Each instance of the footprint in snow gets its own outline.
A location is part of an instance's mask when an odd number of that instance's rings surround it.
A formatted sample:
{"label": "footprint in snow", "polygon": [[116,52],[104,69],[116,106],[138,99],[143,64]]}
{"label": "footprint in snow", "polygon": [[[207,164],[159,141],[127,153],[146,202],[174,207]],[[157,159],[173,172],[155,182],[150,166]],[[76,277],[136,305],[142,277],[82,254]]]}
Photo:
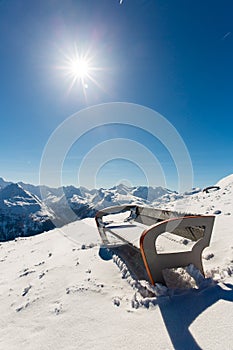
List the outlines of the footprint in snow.
{"label": "footprint in snow", "polygon": [[45,264],[45,261],[41,261],[43,262],[40,262],[34,265],[35,266],[37,267],[38,266]]}
{"label": "footprint in snow", "polygon": [[209,260],[213,258],[214,256],[214,254],[212,253],[210,253],[208,254],[203,257],[205,260]]}
{"label": "footprint in snow", "polygon": [[27,268],[22,271],[24,272],[19,275],[20,279],[22,277],[24,277],[32,273],[35,273],[35,270],[30,270]]}
{"label": "footprint in snow", "polygon": [[[38,300],[40,299],[38,297],[33,300],[29,302],[28,300],[24,305],[22,305],[15,309],[16,312],[19,312],[25,309],[34,303]],[[12,305],[13,307],[13,304]]]}
{"label": "footprint in snow", "polygon": [[213,214],[217,215],[221,214],[221,210],[216,210],[216,212],[215,210]]}
{"label": "footprint in snow", "polygon": [[57,315],[59,315],[61,313],[62,309],[62,307],[57,307],[54,309],[54,313]]}
{"label": "footprint in snow", "polygon": [[53,312],[56,316],[57,315],[61,314],[63,307],[61,302],[60,304],[59,304],[54,308]]}
{"label": "footprint in snow", "polygon": [[81,250],[91,249],[95,247],[97,245],[93,243],[89,243],[91,244],[82,244],[81,246]]}
{"label": "footprint in snow", "polygon": [[22,311],[22,310],[27,308],[30,304],[28,301],[26,304],[21,306],[17,308],[16,307],[16,312],[18,312]]}
{"label": "footprint in snow", "polygon": [[22,296],[26,296],[27,295],[29,291],[32,287],[30,284],[28,287],[24,288],[22,295]]}
{"label": "footprint in snow", "polygon": [[45,272],[41,272],[38,278],[41,279],[45,276],[45,273],[49,271],[47,269]]}
{"label": "footprint in snow", "polygon": [[113,304],[118,307],[119,307],[121,302],[120,303],[120,298],[118,297],[114,297],[113,300]]}

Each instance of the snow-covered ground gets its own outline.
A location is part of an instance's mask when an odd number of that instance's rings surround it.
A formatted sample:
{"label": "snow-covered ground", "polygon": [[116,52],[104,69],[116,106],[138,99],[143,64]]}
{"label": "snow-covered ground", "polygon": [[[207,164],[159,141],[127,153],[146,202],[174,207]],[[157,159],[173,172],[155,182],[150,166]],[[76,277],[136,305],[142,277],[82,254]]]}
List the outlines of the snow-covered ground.
{"label": "snow-covered ground", "polygon": [[[199,192],[161,205],[167,208],[196,213],[217,214],[210,247],[204,251],[203,260],[206,279],[201,279],[196,270],[189,266],[189,272],[196,280],[198,287],[190,289],[170,289],[157,284],[153,289],[147,282],[134,280],[124,264],[116,255],[103,258],[99,245],[100,241],[94,219],[87,219],[71,223],[61,228],[31,237],[0,243],[0,348],[5,350],[22,349],[149,349],[233,349],[233,335],[232,331],[233,307],[233,176],[223,179],[219,184],[220,190],[207,193]],[[178,286],[187,286],[187,272],[180,271],[181,281]]]}

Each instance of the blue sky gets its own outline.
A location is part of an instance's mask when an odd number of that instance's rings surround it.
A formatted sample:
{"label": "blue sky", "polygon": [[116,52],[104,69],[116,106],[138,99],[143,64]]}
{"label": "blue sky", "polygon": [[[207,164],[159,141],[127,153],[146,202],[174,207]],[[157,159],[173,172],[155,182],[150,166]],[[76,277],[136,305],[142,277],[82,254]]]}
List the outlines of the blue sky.
{"label": "blue sky", "polygon": [[[0,113],[1,117],[0,140],[0,176],[12,181],[23,181],[37,184],[39,180],[39,167],[43,150],[51,134],[66,118],[84,108],[97,104],[117,101],[135,103],[154,109],[164,116],[177,130],[185,142],[192,160],[195,186],[206,186],[233,172],[232,165],[233,137],[233,2],[229,0],[215,1],[167,0],[124,0],[122,4],[115,0],[42,0],[38,1],[22,0],[2,0],[0,4]],[[124,127],[107,127],[100,137],[98,130],[78,141],[70,151],[65,161],[63,178],[64,184],[72,183],[77,185],[76,174],[81,161],[90,148],[108,139],[122,137],[135,140],[150,149],[158,159],[164,171],[168,188],[175,188],[177,175],[171,158],[164,146],[144,132]],[[88,86],[83,94],[81,83],[77,83],[69,90],[71,82],[62,69],[65,58],[72,54],[75,44],[81,52],[89,52],[92,66],[102,68],[93,73],[97,84],[87,80]],[[97,176],[97,185],[107,187],[123,179],[132,184],[143,183],[145,179],[140,169],[129,161],[116,159],[103,166]]]}

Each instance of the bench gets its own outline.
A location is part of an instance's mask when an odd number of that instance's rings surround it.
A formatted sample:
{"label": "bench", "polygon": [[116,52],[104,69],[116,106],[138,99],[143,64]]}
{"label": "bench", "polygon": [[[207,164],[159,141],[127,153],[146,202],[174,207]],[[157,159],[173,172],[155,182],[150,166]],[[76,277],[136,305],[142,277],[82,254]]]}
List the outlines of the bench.
{"label": "bench", "polygon": [[183,214],[175,211],[171,211],[153,208],[142,207],[135,205],[122,205],[107,208],[97,212],[95,219],[102,242],[103,246],[109,248],[119,247],[125,245],[134,249],[141,255],[149,279],[153,286],[156,282],[165,283],[162,270],[173,268],[184,267],[192,264],[199,269],[202,274],[204,274],[202,262],[202,252],[209,245],[215,217],[207,215],[197,215]]}

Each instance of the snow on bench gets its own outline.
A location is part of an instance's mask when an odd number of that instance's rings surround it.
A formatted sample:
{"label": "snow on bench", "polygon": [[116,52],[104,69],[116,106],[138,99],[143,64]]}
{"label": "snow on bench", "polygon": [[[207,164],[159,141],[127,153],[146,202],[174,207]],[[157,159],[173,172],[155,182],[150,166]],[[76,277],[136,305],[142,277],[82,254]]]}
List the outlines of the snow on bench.
{"label": "snow on bench", "polygon": [[170,211],[152,208],[148,208],[132,205],[110,207],[100,211],[96,215],[96,221],[100,236],[105,247],[112,248],[123,245],[128,245],[139,251],[141,255],[149,278],[152,284],[156,282],[165,283],[162,271],[167,268],[185,267],[190,264],[194,265],[204,274],[202,263],[202,251],[209,245],[215,216],[209,216],[184,214],[173,211]]}

